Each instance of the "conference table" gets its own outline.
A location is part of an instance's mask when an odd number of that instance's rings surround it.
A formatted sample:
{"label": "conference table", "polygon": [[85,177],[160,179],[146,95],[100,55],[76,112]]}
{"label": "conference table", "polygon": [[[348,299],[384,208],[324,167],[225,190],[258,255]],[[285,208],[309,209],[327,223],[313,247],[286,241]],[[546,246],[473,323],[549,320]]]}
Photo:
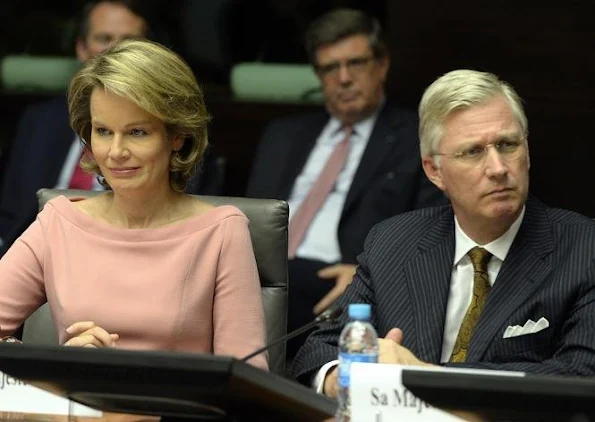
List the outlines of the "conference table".
{"label": "conference table", "polygon": [[[103,412],[101,417],[78,416],[91,413],[78,413],[73,416],[0,412],[0,421],[65,422],[158,422],[192,420],[196,415],[214,420],[249,420],[318,421],[331,422],[336,408],[336,402],[290,380],[254,367],[235,358],[207,355],[201,356],[162,352],[136,352],[123,350],[70,348],[0,343],[0,371],[28,384]],[[518,421],[595,422],[595,378],[528,375],[512,378],[488,374],[456,373],[403,369],[402,384],[413,394],[433,407],[447,411],[469,422]],[[72,415],[69,409],[77,407],[67,402],[65,410]]]}

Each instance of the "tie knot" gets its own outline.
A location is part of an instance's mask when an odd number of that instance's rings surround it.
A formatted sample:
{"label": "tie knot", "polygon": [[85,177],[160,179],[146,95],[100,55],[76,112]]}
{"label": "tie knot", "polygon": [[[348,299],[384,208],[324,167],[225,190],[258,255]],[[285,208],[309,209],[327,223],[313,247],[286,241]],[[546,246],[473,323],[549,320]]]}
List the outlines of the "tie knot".
{"label": "tie knot", "polygon": [[472,262],[475,271],[480,271],[487,272],[487,265],[492,255],[490,252],[483,248],[479,247],[473,247],[467,254],[470,258]]}

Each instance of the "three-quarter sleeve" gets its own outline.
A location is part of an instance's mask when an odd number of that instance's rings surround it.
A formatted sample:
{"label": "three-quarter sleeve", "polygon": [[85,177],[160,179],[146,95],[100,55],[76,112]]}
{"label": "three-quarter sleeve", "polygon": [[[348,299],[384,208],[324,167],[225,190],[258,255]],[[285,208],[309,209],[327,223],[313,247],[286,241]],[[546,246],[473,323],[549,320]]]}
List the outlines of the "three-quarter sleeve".
{"label": "three-quarter sleeve", "polygon": [[16,240],[0,261],[0,336],[10,335],[16,331],[28,316],[46,301],[43,264],[46,245],[43,227],[43,216],[39,216],[28,229]]}
{"label": "three-quarter sleeve", "polygon": [[[248,227],[248,219],[243,216],[234,216],[226,219],[225,226],[225,232],[221,248],[217,272],[213,310],[213,343],[214,353],[220,355],[230,355],[240,358],[265,345],[266,338],[265,321],[259,277]],[[266,354],[261,354],[247,361],[252,365],[266,369],[268,368]]]}

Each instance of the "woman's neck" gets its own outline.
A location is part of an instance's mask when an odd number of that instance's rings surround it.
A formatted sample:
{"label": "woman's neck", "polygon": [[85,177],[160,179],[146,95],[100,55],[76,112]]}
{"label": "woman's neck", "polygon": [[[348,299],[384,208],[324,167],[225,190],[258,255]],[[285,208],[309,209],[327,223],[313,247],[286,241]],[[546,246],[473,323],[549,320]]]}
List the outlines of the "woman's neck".
{"label": "woman's neck", "polygon": [[108,198],[104,214],[105,217],[110,223],[123,228],[154,228],[163,226],[180,219],[179,205],[184,198],[184,194],[169,189],[160,194],[156,194],[152,191],[151,194],[132,192],[114,192]]}

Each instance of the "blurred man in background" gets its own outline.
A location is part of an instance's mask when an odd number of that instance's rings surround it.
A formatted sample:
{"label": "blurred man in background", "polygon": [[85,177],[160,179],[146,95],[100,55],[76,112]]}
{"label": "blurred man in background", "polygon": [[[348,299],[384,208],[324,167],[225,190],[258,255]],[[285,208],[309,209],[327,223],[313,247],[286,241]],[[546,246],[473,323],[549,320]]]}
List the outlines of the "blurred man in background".
{"label": "blurred man in background", "polygon": [[[306,34],[306,49],[323,89],[326,109],[309,115],[286,118],[274,121],[266,128],[257,153],[247,191],[247,196],[288,200],[290,209],[289,244],[289,331],[302,326],[329,306],[344,290],[354,275],[357,255],[362,251],[365,237],[373,225],[395,214],[447,202],[444,196],[425,176],[419,158],[418,121],[414,112],[399,108],[385,99],[384,87],[390,62],[379,21],[359,10],[337,9],[329,12],[313,22]],[[304,339],[305,335],[288,343],[288,355],[290,359]]]}

